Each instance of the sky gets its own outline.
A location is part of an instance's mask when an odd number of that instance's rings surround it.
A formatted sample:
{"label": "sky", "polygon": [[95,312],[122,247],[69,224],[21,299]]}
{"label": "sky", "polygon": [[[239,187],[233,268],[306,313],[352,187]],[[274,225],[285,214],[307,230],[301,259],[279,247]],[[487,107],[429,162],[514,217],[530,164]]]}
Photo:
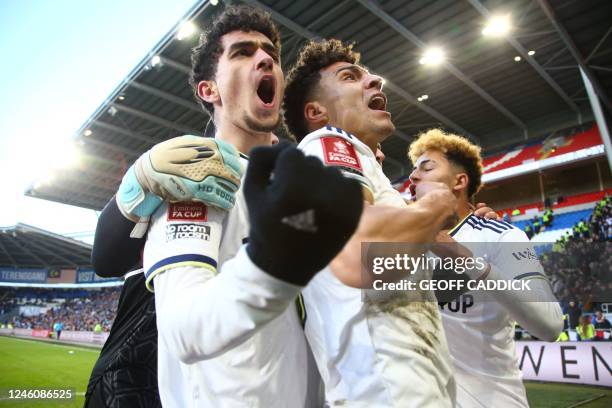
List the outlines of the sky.
{"label": "sky", "polygon": [[189,0],[0,0],[0,183],[0,227],[24,223],[57,233],[82,237],[94,232],[98,214],[93,211],[23,196],[23,191],[35,180],[40,180],[52,173],[52,168],[66,162],[66,146],[78,129],[103,101],[166,33],[182,18],[196,1]]}

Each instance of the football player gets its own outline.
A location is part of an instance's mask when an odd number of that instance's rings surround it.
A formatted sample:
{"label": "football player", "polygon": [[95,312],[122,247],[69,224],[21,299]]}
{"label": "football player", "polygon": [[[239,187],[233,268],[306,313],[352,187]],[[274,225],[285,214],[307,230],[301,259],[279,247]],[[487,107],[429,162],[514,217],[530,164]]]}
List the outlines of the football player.
{"label": "football player", "polygon": [[[307,388],[308,352],[301,324],[293,304],[300,290],[342,247],[357,225],[362,206],[361,193],[358,185],[285,144],[262,150],[254,147],[271,144],[280,117],[279,111],[284,82],[280,66],[280,37],[268,14],[248,7],[228,7],[203,35],[192,55],[193,68],[191,80],[196,96],[214,119],[217,131],[214,139],[185,136],[162,143],[143,155],[130,169],[124,178],[116,198],[116,209],[133,225],[132,236],[141,236],[148,225],[143,260],[148,287],[155,290],[158,333],[158,379],[162,405],[167,406],[311,406]],[[240,189],[242,171],[249,163],[244,189]],[[123,240],[127,231],[123,229],[111,233]],[[161,203],[160,197],[179,202]]]}
{"label": "football player", "polygon": [[370,303],[363,301],[361,287],[361,242],[404,242],[421,243],[432,242],[437,234],[455,214],[455,199],[448,187],[440,183],[425,183],[418,187],[423,199],[409,206],[384,174],[375,154],[378,145],[396,130],[387,109],[387,99],[382,90],[383,80],[359,64],[359,55],[348,45],[336,40],[311,41],[300,52],[297,63],[289,72],[284,102],[286,124],[299,142],[299,147],[307,154],[319,157],[326,165],[338,168],[348,177],[358,180],[362,184],[367,202],[358,230],[338,257],[324,270],[315,277],[303,292],[307,312],[306,333],[325,384],[326,401],[329,405],[425,407],[452,407],[454,399],[454,386],[451,363],[439,311],[433,292],[422,292],[420,302],[393,299]]}
{"label": "football player", "polygon": [[415,166],[409,178],[417,190],[421,183],[434,181],[446,184],[457,198],[460,222],[453,228],[440,234],[438,241],[449,244],[454,242],[471,243],[472,256],[483,256],[488,253],[489,269],[470,278],[484,280],[529,280],[530,291],[494,291],[488,297],[472,292],[463,293],[458,299],[443,305],[443,323],[453,361],[457,386],[457,405],[464,408],[500,406],[507,407],[529,407],[517,359],[514,338],[514,321],[541,340],[555,341],[564,326],[562,313],[533,248],[524,232],[510,224],[501,220],[484,219],[474,216],[470,204],[471,199],[481,187],[482,165],[480,148],[463,137],[446,133],[438,129],[432,129],[422,134],[409,147],[409,157]]}

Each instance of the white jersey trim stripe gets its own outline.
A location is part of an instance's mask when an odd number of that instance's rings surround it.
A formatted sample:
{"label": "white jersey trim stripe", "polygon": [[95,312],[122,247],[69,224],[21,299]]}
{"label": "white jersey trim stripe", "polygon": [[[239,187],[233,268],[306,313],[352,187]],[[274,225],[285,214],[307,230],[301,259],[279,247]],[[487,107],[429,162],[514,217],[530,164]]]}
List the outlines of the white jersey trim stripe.
{"label": "white jersey trim stripe", "polygon": [[217,264],[215,260],[207,256],[196,254],[184,254],[166,258],[161,260],[152,266],[145,274],[146,279],[145,284],[148,290],[152,292],[154,291],[152,283],[155,276],[159,275],[161,273],[174,268],[186,266],[191,266],[202,267],[210,270],[215,274],[217,270]]}

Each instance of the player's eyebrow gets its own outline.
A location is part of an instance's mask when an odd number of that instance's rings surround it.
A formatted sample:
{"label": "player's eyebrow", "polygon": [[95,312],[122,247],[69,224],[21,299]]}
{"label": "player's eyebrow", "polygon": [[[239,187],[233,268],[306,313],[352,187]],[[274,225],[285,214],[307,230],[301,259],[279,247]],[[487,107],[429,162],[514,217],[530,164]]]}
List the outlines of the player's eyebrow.
{"label": "player's eyebrow", "polygon": [[246,41],[239,41],[234,43],[230,45],[228,53],[232,53],[232,52],[240,49],[249,48],[254,48],[256,49],[260,47],[269,54],[274,57],[278,57],[278,50],[276,46],[270,42],[260,41],[244,40]]}
{"label": "player's eyebrow", "polygon": [[430,163],[436,164],[435,160],[431,159],[426,159],[422,161],[416,164],[418,165],[414,166],[414,169],[417,169],[418,167],[422,167],[427,164]]}
{"label": "player's eyebrow", "polygon": [[340,73],[345,70],[349,70],[351,71],[358,76],[361,76],[365,74],[368,74],[368,71],[361,67],[355,64],[351,64],[351,65],[342,66],[335,71],[334,75],[338,75]]}

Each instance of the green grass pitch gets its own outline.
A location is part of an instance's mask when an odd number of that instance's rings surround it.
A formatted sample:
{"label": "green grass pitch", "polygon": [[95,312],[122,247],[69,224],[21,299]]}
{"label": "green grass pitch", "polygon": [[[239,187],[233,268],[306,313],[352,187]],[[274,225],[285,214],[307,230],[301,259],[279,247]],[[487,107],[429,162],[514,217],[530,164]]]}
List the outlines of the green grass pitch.
{"label": "green grass pitch", "polygon": [[[0,389],[3,398],[0,402],[0,407],[17,407],[21,408],[30,407],[82,407],[84,402],[84,396],[91,371],[99,355],[99,350],[82,347],[6,337],[0,337]],[[76,393],[76,397],[71,400],[64,401],[54,400],[14,400],[6,399],[9,389],[37,389],[71,389]]]}
{"label": "green grass pitch", "polygon": [[571,384],[531,382],[525,382],[529,403],[532,408],[556,408],[569,407],[592,408],[607,408],[612,407],[612,389],[599,387]]}
{"label": "green grass pitch", "polygon": [[[4,399],[0,400],[0,408],[13,406],[18,408],[33,407],[83,407],[84,395],[91,370],[99,354],[99,350],[80,347],[5,337],[0,337],[0,390],[5,398],[8,389],[17,388],[73,389],[78,395],[71,401],[60,402],[49,400],[39,400],[18,401]],[[532,408],[558,408],[567,407],[606,408],[612,407],[612,389],[568,384],[527,382],[526,385],[529,401]]]}

